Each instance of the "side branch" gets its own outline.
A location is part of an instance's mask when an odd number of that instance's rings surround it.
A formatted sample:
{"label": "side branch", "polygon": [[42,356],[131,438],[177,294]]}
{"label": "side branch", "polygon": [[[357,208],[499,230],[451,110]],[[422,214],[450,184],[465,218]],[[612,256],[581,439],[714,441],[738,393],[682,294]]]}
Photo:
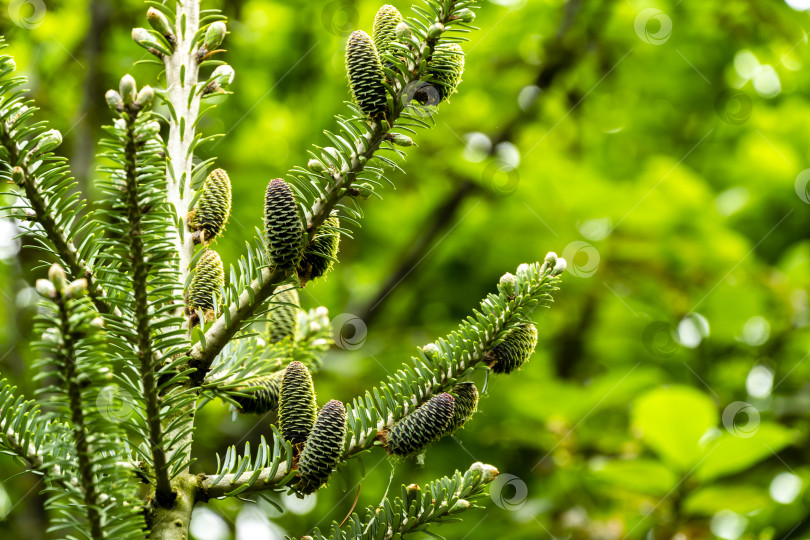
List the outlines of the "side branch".
{"label": "side branch", "polygon": [[[345,462],[372,448],[377,441],[380,432],[389,428],[436,394],[450,390],[459,379],[481,364],[492,365],[491,351],[504,340],[508,332],[527,320],[530,313],[538,307],[548,305],[559,281],[559,276],[565,268],[565,262],[550,252],[543,264],[521,265],[516,276],[507,273],[499,283],[498,294],[489,294],[481,303],[480,307],[453,332],[421,350],[414,362],[362,396],[354,400],[348,410],[348,441],[339,462]],[[214,478],[204,475],[198,477],[198,500],[204,501],[213,498],[265,490],[277,490],[286,484],[292,471],[288,468],[285,454],[279,446],[281,440],[279,435],[274,442],[273,460],[251,465],[248,457],[247,465],[226,456],[225,462],[230,464]],[[269,450],[263,449],[256,456],[266,456]]]}
{"label": "side branch", "polygon": [[66,266],[74,279],[85,278],[88,283],[88,292],[97,310],[104,315],[111,312],[110,307],[104,300],[104,292],[96,281],[94,274],[90,266],[81,256],[67,233],[60,223],[54,209],[55,205],[45,194],[36,175],[26,163],[17,146],[5,129],[0,129],[0,143],[9,155],[9,163],[21,163],[14,167],[12,174],[13,179],[23,190],[33,212],[33,219],[40,224],[48,239],[52,244],[55,251]]}
{"label": "side branch", "polygon": [[46,464],[43,448],[47,441],[61,437],[67,428],[65,425],[53,422],[49,423],[40,413],[39,404],[34,400],[25,400],[15,395],[16,387],[10,386],[6,380],[0,380],[0,451],[11,454],[21,459],[29,469],[38,474],[49,474],[51,465]]}
{"label": "side branch", "polygon": [[[205,334],[204,347],[200,342],[194,345],[189,354],[191,360],[190,365],[198,370],[194,379],[200,384],[214,359],[229,341],[241,328],[243,323],[252,316],[265,300],[271,296],[277,286],[289,277],[290,272],[282,269],[264,268],[260,278],[252,281],[248,290],[244,291],[239,296],[238,303],[228,306],[229,314],[220,316]],[[357,153],[353,158],[350,170],[346,173],[335,173],[333,183],[325,189],[327,195],[315,202],[305,225],[311,239],[317,229],[323,222],[340,199],[341,191],[352,183],[363,169],[365,163],[376,153],[388,130],[381,122],[373,122],[365,138],[366,144],[357,143]]]}
{"label": "side branch", "polygon": [[126,162],[125,171],[126,178],[125,195],[130,228],[129,241],[130,254],[133,270],[134,309],[136,322],[136,344],[140,365],[140,373],[145,404],[146,420],[149,432],[149,443],[152,453],[156,483],[155,495],[159,504],[169,504],[173,498],[163,440],[163,434],[155,373],[154,356],[152,346],[148,295],[149,269],[144,248],[141,206],[138,191],[138,150],[136,140],[135,126],[136,112],[131,112],[127,118],[127,141],[125,149]]}
{"label": "side branch", "polygon": [[211,499],[223,497],[235,491],[241,494],[276,489],[281,481],[288,475],[288,470],[285,463],[281,463],[277,468],[270,467],[262,468],[256,477],[256,471],[249,471],[240,475],[230,474],[223,476],[218,482],[214,483],[217,477],[204,474],[198,475],[197,480],[196,500],[200,502],[206,502]]}
{"label": "side branch", "polygon": [[[6,446],[10,452],[23,459],[28,467],[35,471],[44,473],[43,466],[44,462],[42,453],[37,450],[33,443],[24,444],[15,430],[9,428],[5,433],[3,446]],[[1,430],[6,425],[0,425]]]}
{"label": "side branch", "polygon": [[[402,79],[393,81],[391,90],[392,104],[385,118],[370,119],[367,124],[368,130],[354,142],[354,153],[350,157],[347,170],[335,170],[330,173],[330,181],[323,189],[322,194],[312,205],[306,217],[306,230],[310,241],[337,204],[348,192],[355,180],[375,154],[408,105],[403,98],[409,83],[420,80],[439,40],[442,31],[430,35],[415,46]],[[263,269],[260,279],[253,280],[248,289],[240,294],[238,302],[227,307],[228,313],[221,316],[207,331],[202,342],[193,346],[189,354],[191,366],[198,370],[194,380],[200,384],[214,359],[229,341],[241,328],[248,318],[252,316],[263,302],[270,297],[277,286],[289,277],[289,272],[273,269]],[[453,9],[448,9],[436,18],[436,25],[442,29],[453,20]]]}
{"label": "side branch", "polygon": [[64,297],[58,300],[58,311],[63,342],[62,350],[64,369],[63,375],[67,388],[67,392],[79,473],[89,526],[91,535],[94,540],[105,538],[102,529],[102,520],[99,511],[99,494],[96,488],[96,483],[91,456],[91,451],[88,440],[92,436],[87,428],[76,362],[76,340],[71,323],[71,313],[67,308]]}

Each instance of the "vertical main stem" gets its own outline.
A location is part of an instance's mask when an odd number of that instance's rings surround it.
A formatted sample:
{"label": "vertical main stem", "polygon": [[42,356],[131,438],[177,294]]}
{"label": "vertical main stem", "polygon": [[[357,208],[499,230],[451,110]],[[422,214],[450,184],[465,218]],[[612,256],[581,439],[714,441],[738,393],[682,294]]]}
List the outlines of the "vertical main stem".
{"label": "vertical main stem", "polygon": [[[172,55],[164,58],[168,98],[172,105],[175,117],[170,119],[167,146],[167,167],[168,201],[174,208],[177,229],[173,231],[175,247],[178,254],[178,265],[179,275],[175,293],[176,298],[184,298],[184,286],[191,269],[190,264],[194,251],[194,246],[186,221],[190,202],[194,194],[191,186],[193,166],[193,146],[195,139],[195,126],[200,106],[200,94],[197,90],[199,64],[196,56],[197,48],[194,39],[200,24],[200,0],[185,0],[176,4],[175,33],[176,41]],[[151,517],[151,537],[162,539],[187,539],[194,499],[193,486],[187,471],[181,471],[171,483],[177,498],[171,506],[156,506]],[[189,424],[194,422],[196,402],[192,401],[186,410],[179,411],[170,418],[175,419],[182,414],[188,421],[176,422],[174,431],[166,434],[168,440],[173,440],[177,432],[187,429]],[[190,453],[191,429],[188,434],[177,441],[169,453],[181,452]],[[184,303],[180,301],[174,314],[183,315]]]}
{"label": "vertical main stem", "polygon": [[155,373],[155,363],[152,346],[149,307],[147,288],[149,279],[143,235],[142,216],[138,192],[138,151],[134,129],[137,114],[133,112],[127,116],[126,158],[125,175],[125,197],[130,229],[129,241],[133,272],[133,290],[137,337],[137,348],[140,364],[140,371],[149,435],[149,441],[154,463],[156,500],[161,504],[171,504],[174,499],[170,483],[166,456],[164,452],[163,427],[160,420],[160,408]]}
{"label": "vertical main stem", "polygon": [[[194,141],[195,127],[200,105],[200,95],[196,90],[199,66],[196,56],[196,48],[193,39],[199,27],[199,0],[187,0],[177,4],[176,21],[176,45],[172,55],[165,58],[168,97],[173,107],[177,119],[170,119],[167,147],[168,166],[168,200],[174,207],[179,230],[174,240],[179,258],[179,281],[177,285],[179,296],[183,296],[183,287],[190,270],[189,266],[193,255],[194,246],[185,218],[189,211],[189,203],[193,195],[191,186],[193,163],[192,145]],[[184,305],[178,305],[177,310],[182,311]]]}

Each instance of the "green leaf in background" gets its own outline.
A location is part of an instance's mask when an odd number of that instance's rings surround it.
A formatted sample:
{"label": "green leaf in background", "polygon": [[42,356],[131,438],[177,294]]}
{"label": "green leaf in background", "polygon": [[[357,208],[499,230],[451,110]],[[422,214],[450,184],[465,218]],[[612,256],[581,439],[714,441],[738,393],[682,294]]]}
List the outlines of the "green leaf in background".
{"label": "green leaf in background", "polygon": [[637,493],[660,496],[667,495],[677,483],[679,479],[673,470],[660,462],[648,459],[616,460],[595,459],[590,461],[590,468],[595,479],[615,487]]}
{"label": "green leaf in background", "polygon": [[774,504],[765,490],[759,487],[750,485],[711,485],[696,491],[689,495],[684,502],[684,509],[687,514],[705,516],[711,516],[722,510],[729,510],[742,514],[760,510]]}
{"label": "green leaf in background", "polygon": [[708,430],[716,426],[719,418],[715,405],[709,397],[694,388],[682,386],[673,386],[654,390],[643,395],[634,401],[631,413],[631,424],[634,432],[663,459],[685,472],[698,463],[703,454],[699,441]]}
{"label": "green leaf in background", "polygon": [[724,433],[716,439],[710,442],[705,449],[705,457],[695,472],[695,477],[702,482],[708,481],[726,475],[742,471],[765,459],[773,456],[792,442],[795,437],[794,431],[774,423],[761,423],[755,433],[747,437],[742,437],[730,432]]}

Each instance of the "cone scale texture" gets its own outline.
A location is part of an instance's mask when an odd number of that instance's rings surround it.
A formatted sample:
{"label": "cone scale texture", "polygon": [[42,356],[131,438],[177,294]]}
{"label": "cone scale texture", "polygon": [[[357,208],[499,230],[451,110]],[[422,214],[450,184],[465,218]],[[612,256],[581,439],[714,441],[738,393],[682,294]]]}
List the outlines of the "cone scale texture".
{"label": "cone scale texture", "polygon": [[296,267],[301,257],[304,238],[304,232],[295,198],[290,188],[283,179],[273,179],[268,185],[265,196],[264,221],[268,255],[273,266],[284,269]]}
{"label": "cone scale texture", "polygon": [[216,169],[209,174],[203,185],[200,197],[196,205],[192,222],[194,228],[203,232],[203,242],[209,242],[222,232],[230,215],[232,199],[230,181],[226,172],[222,169]]}
{"label": "cone scale texture", "polygon": [[205,251],[197,262],[195,274],[190,285],[188,297],[188,304],[190,309],[200,309],[204,311],[215,310],[214,297],[219,298],[219,288],[224,285],[224,270],[222,262],[216,251],[209,249]]}
{"label": "cone scale texture", "polygon": [[452,433],[464,425],[464,423],[469,420],[477,409],[479,394],[475,384],[471,382],[464,382],[455,385],[450,392],[454,399],[454,411],[453,416],[447,430],[448,434]]}
{"label": "cone scale texture", "polygon": [[[324,229],[322,225],[322,228],[306,248],[298,269],[299,278],[304,282],[319,278],[331,270],[337,257],[340,240],[340,233],[335,230]],[[340,224],[338,216],[331,216],[325,220],[324,225],[330,228],[339,228]]]}
{"label": "cone scale texture", "polygon": [[294,444],[305,442],[315,424],[317,413],[314,388],[310,373],[303,363],[295,361],[289,364],[283,373],[279,399],[279,428],[284,438]]}
{"label": "cone scale texture", "polygon": [[533,324],[525,324],[516,327],[509,331],[502,342],[487,353],[487,359],[490,369],[497,374],[507,374],[518,368],[529,359],[536,347],[538,334],[536,328]]}
{"label": "cone scale texture", "polygon": [[373,28],[373,42],[378,55],[382,56],[386,52],[391,53],[392,51],[390,46],[391,42],[396,41],[396,29],[398,24],[402,22],[402,17],[399,11],[393,6],[386,4],[380,8],[375,17]]}
{"label": "cone scale texture", "polygon": [[295,337],[298,323],[297,319],[298,315],[299,297],[297,289],[293,286],[289,285],[285,285],[281,291],[275,294],[271,301],[275,303],[269,315],[270,319],[267,324],[268,336],[270,343],[276,343],[290,336]]}
{"label": "cone scale texture", "polygon": [[325,405],[318,415],[313,429],[306,441],[299,460],[299,479],[301,491],[305,494],[313,493],[326,482],[340,459],[345,441],[346,429],[346,411],[344,405],[340,401],[332,400]]}
{"label": "cone scale texture", "polygon": [[346,66],[350,87],[354,100],[363,113],[371,117],[379,115],[385,112],[387,108],[386,98],[387,94],[383,82],[385,77],[381,63],[371,38],[364,31],[354,31],[349,38],[346,50]]}
{"label": "cone scale texture", "polygon": [[392,426],[385,437],[386,447],[390,454],[401,456],[410,456],[418,453],[431,443],[438,439],[445,433],[452,420],[454,412],[454,397],[447,393],[443,393],[435,396],[408,415]]}
{"label": "cone scale texture", "polygon": [[463,51],[460,45],[455,43],[437,45],[430,63],[428,64],[427,72],[430,76],[430,81],[435,87],[439,94],[440,101],[444,101],[455,92],[461,80],[464,68],[464,56]]}
{"label": "cone scale texture", "polygon": [[279,397],[283,372],[277,372],[268,376],[259,378],[250,385],[255,389],[248,398],[236,397],[234,399],[239,405],[242,413],[252,413],[261,414],[275,410],[278,407]]}

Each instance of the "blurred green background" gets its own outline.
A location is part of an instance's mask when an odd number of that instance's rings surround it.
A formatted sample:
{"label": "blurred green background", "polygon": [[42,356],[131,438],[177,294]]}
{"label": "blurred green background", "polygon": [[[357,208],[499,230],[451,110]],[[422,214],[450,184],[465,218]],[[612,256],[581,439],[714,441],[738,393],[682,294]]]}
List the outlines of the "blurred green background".
{"label": "blurred green background", "polygon": [[[359,349],[329,351],[315,382],[320,401],[352,399],[407,361],[414,348],[450,331],[496,285],[499,275],[553,251],[568,258],[569,267],[551,310],[535,314],[541,338],[533,360],[518,373],[489,379],[478,413],[463,431],[429,448],[424,464],[389,461],[380,449],[349,465],[313,498],[274,496],[284,513],[266,503],[216,502],[197,508],[191,533],[200,540],[297,537],[346,517],[360,485],[358,507],[378,504],[388,484],[423,483],[480,460],[497,466],[503,475],[482,508],[436,530],[449,538],[673,538],[775,539],[810,538],[810,386],[808,290],[810,283],[810,159],[810,62],[808,1],[484,0],[468,44],[461,92],[441,106],[434,129],[419,134],[400,172],[390,174],[397,188],[365,203],[363,226],[341,244],[340,266],[302,292],[303,307],[328,306],[331,315],[356,314]],[[323,133],[348,97],[342,50],[351,29],[369,30],[379,2],[333,0],[305,2],[204,0],[204,7],[223,9],[230,22],[224,58],[236,70],[233,92],[199,125],[205,134],[225,134],[201,152],[229,172],[234,186],[234,210],[226,235],[216,245],[226,262],[236,262],[245,240],[260,223],[262,194],[268,180],[306,162],[308,144],[327,144]],[[0,28],[45,117],[66,136],[62,147],[83,190],[93,199],[96,141],[109,117],[102,95],[128,71],[142,84],[160,85],[155,66],[132,64],[149,56],[129,39],[132,26],[145,26],[145,5],[137,0],[2,1]],[[16,224],[0,219],[0,372],[33,396],[30,341],[38,252],[16,239]],[[0,456],[0,537],[45,538],[39,480]],[[212,471],[227,445],[260,440],[274,416],[231,419],[226,404],[209,403],[198,417],[195,471]],[[404,14],[411,3],[395,1]]]}

